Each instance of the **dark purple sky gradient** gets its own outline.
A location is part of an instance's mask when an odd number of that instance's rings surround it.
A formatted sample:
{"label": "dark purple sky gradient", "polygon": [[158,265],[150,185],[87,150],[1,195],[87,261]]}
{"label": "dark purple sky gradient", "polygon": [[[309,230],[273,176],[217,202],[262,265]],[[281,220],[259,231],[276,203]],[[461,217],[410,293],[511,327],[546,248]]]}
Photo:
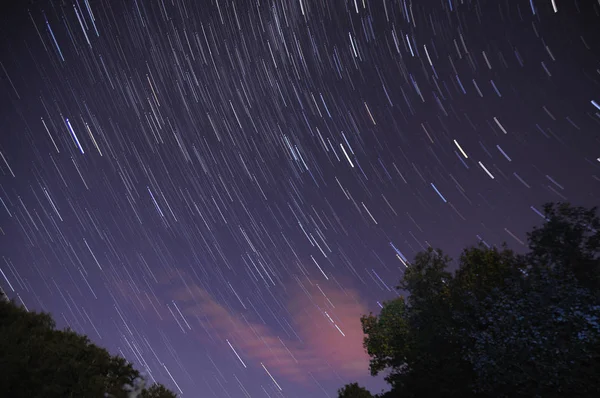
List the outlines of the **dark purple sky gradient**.
{"label": "dark purple sky gradient", "polygon": [[543,220],[536,213],[546,201],[566,201],[587,206],[600,202],[600,5],[595,1],[553,1],[384,0],[314,1],[81,0],[16,2],[0,11],[0,286],[31,309],[51,311],[61,327],[68,325],[115,353],[119,352],[184,397],[334,397],[337,388],[355,379],[377,390],[384,384],[369,377],[358,317],[396,294],[393,289],[414,254],[430,245],[456,256],[461,248],[481,240],[492,246],[505,242],[517,250],[524,249],[525,232]]}

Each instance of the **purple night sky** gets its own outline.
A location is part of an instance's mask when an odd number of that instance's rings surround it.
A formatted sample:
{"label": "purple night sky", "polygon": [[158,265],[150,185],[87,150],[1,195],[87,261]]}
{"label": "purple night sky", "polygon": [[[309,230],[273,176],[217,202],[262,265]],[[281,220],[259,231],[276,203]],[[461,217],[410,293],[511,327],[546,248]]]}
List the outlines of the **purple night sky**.
{"label": "purple night sky", "polygon": [[466,244],[508,245],[517,250],[524,247],[527,230],[542,221],[539,212],[544,201],[566,201],[586,207],[600,202],[600,6],[597,1],[519,0],[111,0],[9,1],[0,13],[0,287],[29,309],[51,311],[60,327],[69,326],[136,365],[183,397],[335,397],[337,388],[354,380],[378,391],[385,385],[370,376],[358,317],[398,294],[394,287],[416,252],[433,245],[455,257]]}

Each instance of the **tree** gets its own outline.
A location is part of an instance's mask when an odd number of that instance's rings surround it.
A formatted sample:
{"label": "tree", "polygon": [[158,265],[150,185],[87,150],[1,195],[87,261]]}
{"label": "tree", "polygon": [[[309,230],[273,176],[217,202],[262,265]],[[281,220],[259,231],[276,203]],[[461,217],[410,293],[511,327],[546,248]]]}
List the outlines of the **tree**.
{"label": "tree", "polygon": [[[107,394],[116,398],[124,398],[129,395],[122,387],[127,384],[133,385],[134,381],[140,376],[130,363],[118,356],[111,356],[106,350],[91,343],[87,336],[80,335],[68,329],[56,330],[54,321],[49,314],[43,313],[29,312],[12,302],[1,301],[0,306],[0,389],[4,397],[62,397],[102,397]],[[142,397],[157,398],[175,398],[175,394],[161,386],[142,391]]]}
{"label": "tree", "polygon": [[338,390],[338,398],[373,398],[373,395],[365,388],[360,386],[356,383],[351,383]]}
{"label": "tree", "polygon": [[373,377],[383,371],[388,370],[391,372],[386,377],[386,381],[393,386],[400,382],[401,377],[407,369],[408,355],[410,353],[411,341],[410,329],[406,314],[407,308],[404,298],[400,297],[394,300],[384,303],[379,316],[370,314],[361,318],[362,329],[365,334],[364,345],[370,357],[370,372]]}
{"label": "tree", "polygon": [[550,273],[545,272],[528,279],[526,284],[514,284],[484,301],[486,311],[478,314],[479,328],[468,330],[470,343],[464,351],[464,357],[472,366],[477,376],[473,385],[474,390],[495,396],[518,397],[600,396],[600,381],[597,376],[600,366],[600,306],[597,299],[586,289],[569,280],[565,280]]}
{"label": "tree", "polygon": [[372,376],[387,371],[386,380],[392,389],[381,397],[418,397],[425,396],[448,397],[519,397],[600,396],[600,305],[600,222],[595,209],[589,210],[564,204],[544,205],[546,222],[528,234],[529,254],[516,254],[504,245],[500,248],[490,248],[482,245],[466,248],[459,257],[458,268],[454,274],[448,271],[452,260],[438,250],[430,249],[417,255],[406,271],[398,287],[410,295],[384,303],[380,314],[363,316],[361,320],[365,336],[364,345],[371,358],[370,369]]}
{"label": "tree", "polygon": [[176,398],[176,394],[175,394],[162,385],[157,383],[155,383],[146,389],[143,389],[140,396],[142,398]]}
{"label": "tree", "polygon": [[544,205],[545,223],[528,234],[529,252],[523,258],[522,275],[512,275],[508,284],[485,299],[484,303],[486,311],[479,314],[480,327],[470,332],[473,340],[466,353],[478,376],[474,387],[480,391],[505,391],[505,396],[599,396],[600,382],[597,377],[600,366],[600,259],[600,222],[595,208],[589,209],[559,203]]}
{"label": "tree", "polygon": [[548,267],[568,277],[570,275],[575,276],[580,284],[597,292],[600,291],[600,219],[596,213],[598,208],[587,209],[580,207],[574,207],[566,203],[549,203],[544,206],[546,222],[542,228],[535,228],[528,235],[529,246],[530,250],[529,259],[534,267]]}

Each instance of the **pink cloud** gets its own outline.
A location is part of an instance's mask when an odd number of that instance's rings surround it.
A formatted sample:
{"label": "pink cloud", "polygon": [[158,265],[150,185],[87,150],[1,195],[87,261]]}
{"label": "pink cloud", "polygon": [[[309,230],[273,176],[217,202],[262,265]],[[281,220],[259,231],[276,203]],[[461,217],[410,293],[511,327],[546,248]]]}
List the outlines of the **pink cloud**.
{"label": "pink cloud", "polygon": [[[289,289],[289,299],[285,304],[291,316],[290,323],[301,340],[289,337],[284,333],[271,328],[260,322],[250,320],[242,314],[233,313],[217,301],[203,288],[180,270],[172,275],[167,286],[173,286],[167,293],[169,300],[174,300],[189,322],[204,323],[206,333],[194,325],[193,329],[200,339],[206,339],[208,333],[216,344],[222,344],[224,349],[229,350],[228,341],[232,345],[246,366],[264,366],[276,377],[299,383],[307,383],[313,377],[319,380],[332,373],[328,369],[333,368],[340,377],[351,378],[364,376],[368,368],[369,359],[362,345],[363,335],[360,323],[360,316],[369,312],[356,291],[342,288],[329,281],[296,280],[296,285]],[[165,307],[160,313],[163,320],[174,320]]]}
{"label": "pink cloud", "polygon": [[299,334],[305,342],[307,352],[314,358],[328,363],[335,368],[340,375],[351,377],[363,375],[368,368],[369,358],[363,347],[363,334],[360,322],[360,317],[368,312],[367,307],[361,303],[358,294],[352,290],[339,288],[330,284],[319,284],[313,282],[304,284],[309,294],[294,296],[290,303],[294,323],[298,326]]}

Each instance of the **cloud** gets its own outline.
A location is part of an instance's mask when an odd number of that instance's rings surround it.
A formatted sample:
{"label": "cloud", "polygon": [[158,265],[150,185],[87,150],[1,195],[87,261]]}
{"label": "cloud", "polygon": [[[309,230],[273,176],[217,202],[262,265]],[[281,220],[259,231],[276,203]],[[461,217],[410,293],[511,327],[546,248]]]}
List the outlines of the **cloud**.
{"label": "cloud", "polygon": [[305,295],[295,295],[289,303],[290,311],[293,315],[293,320],[298,329],[298,333],[304,341],[306,350],[310,357],[326,362],[330,365],[341,375],[349,377],[363,375],[368,366],[368,357],[362,345],[364,334],[363,336],[360,320],[361,315],[368,313],[367,307],[360,302],[360,298],[355,291],[336,286],[309,281],[302,284],[305,289]]}
{"label": "cloud", "polygon": [[[319,282],[297,278],[294,285],[288,289],[288,297],[285,308],[289,314],[288,321],[291,328],[287,333],[281,328],[273,328],[257,320],[234,312],[219,302],[204,288],[181,270],[176,270],[169,279],[167,294],[170,302],[173,299],[200,339],[210,338],[216,344],[221,344],[224,350],[230,350],[246,366],[265,366],[275,378],[284,378],[292,382],[303,383],[308,382],[312,375],[316,380],[332,376],[331,368],[341,378],[351,378],[363,376],[368,368],[368,357],[362,345],[363,335],[359,317],[369,311],[361,301],[357,292],[334,284],[331,280]],[[170,315],[167,309],[162,318],[173,320],[179,317],[175,311]],[[180,326],[187,328],[183,319],[179,319]],[[198,324],[205,330],[199,329]]]}

